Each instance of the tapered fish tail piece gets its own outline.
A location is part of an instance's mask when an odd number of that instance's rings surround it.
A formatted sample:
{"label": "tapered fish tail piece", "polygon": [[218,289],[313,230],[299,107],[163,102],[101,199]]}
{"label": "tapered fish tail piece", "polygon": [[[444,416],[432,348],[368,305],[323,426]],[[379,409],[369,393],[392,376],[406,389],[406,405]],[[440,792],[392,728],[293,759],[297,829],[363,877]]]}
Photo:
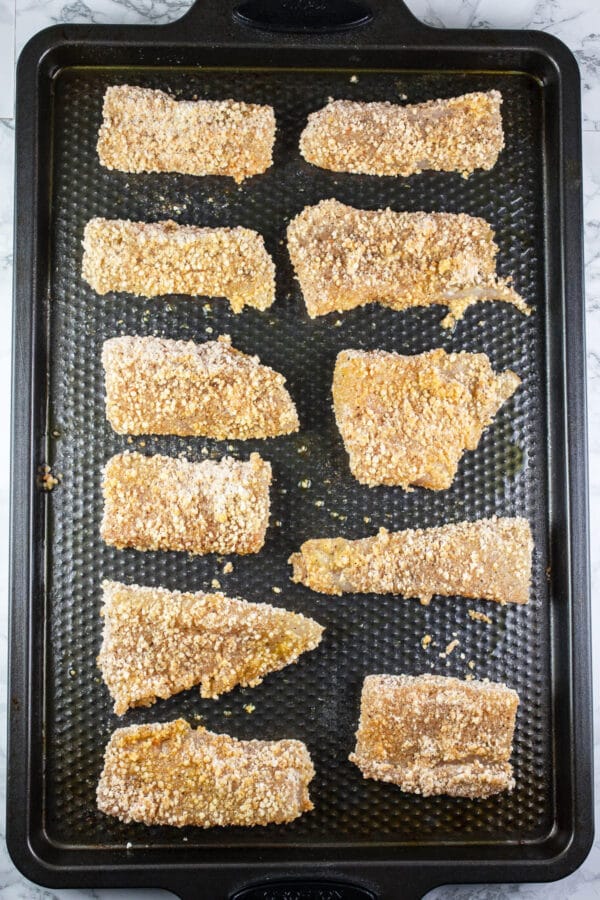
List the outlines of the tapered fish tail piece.
{"label": "tapered fish tail piece", "polygon": [[289,561],[293,567],[293,580],[321,593],[333,595],[357,593],[397,594],[409,598],[416,598],[427,605],[435,595],[454,596],[495,601],[501,604],[509,603],[524,604],[528,602],[530,589],[533,546],[530,525],[524,518],[491,518],[431,528],[389,532],[384,529],[374,536],[357,540],[338,538],[313,539],[305,542]]}

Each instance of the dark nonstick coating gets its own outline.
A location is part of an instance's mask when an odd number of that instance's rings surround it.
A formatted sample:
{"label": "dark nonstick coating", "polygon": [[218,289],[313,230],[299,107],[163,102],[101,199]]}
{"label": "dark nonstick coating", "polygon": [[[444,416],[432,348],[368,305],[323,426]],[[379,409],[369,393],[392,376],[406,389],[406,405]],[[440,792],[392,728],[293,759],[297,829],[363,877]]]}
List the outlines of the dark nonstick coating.
{"label": "dark nonstick coating", "polygon": [[[525,75],[363,72],[269,72],[66,69],[55,83],[50,346],[51,464],[61,478],[50,502],[45,823],[49,839],[73,845],[178,845],[355,844],[530,841],[547,833],[553,823],[548,585],[545,572],[548,538],[544,315],[526,317],[505,304],[482,304],[470,309],[452,334],[441,328],[441,306],[399,313],[373,306],[309,321],[285,248],[285,225],[306,205],[331,196],[359,207],[464,212],[485,217],[494,227],[500,249],[499,268],[536,310],[544,307],[543,231],[542,94],[537,82]],[[210,590],[215,578],[226,593],[274,603],[313,616],[327,628],[321,647],[253,689],[237,689],[217,700],[202,700],[196,689],[117,719],[95,663],[103,631],[99,616],[102,578],[189,590]],[[513,399],[504,406],[474,452],[466,453],[452,488],[444,492],[361,487],[352,477],[331,410],[331,379],[336,354],[343,348],[381,348],[409,354],[437,347],[487,353],[495,369],[513,368],[524,381]],[[316,809],[290,825],[260,829],[181,830],[122,824],[96,811],[95,790],[105,745],[114,727],[177,717],[243,738],[300,738],[308,744],[317,772],[311,791]],[[517,785],[514,793],[482,801],[416,797],[363,777],[346,759],[353,746],[362,677],[379,672],[488,677],[517,689],[521,699],[513,755]],[[103,340],[119,334],[148,334],[201,341],[229,333],[235,346],[285,374],[303,426],[297,436],[244,443],[162,437],[129,440],[113,433],[105,419],[100,356]],[[495,514],[528,516],[536,541],[531,602],[524,608],[455,599],[435,599],[429,607],[397,597],[365,596],[323,597],[289,581],[288,557],[308,537],[343,535],[357,538],[387,527],[430,526]],[[255,449],[273,464],[272,515],[266,546],[259,555],[232,559],[233,573],[223,575],[224,559],[110,549],[100,541],[101,468],[111,454],[129,448],[199,459],[229,453],[245,459]],[[331,97],[409,102],[491,88],[502,90],[506,147],[492,172],[472,175],[422,173],[407,180],[332,174],[310,167],[298,154],[298,139],[308,113]],[[232,315],[227,301],[175,297],[147,300],[124,295],[99,297],[81,280],[82,232],[92,215],[214,226],[243,224],[261,231],[277,264],[277,301],[270,310]],[[273,104],[279,122],[274,167],[238,187],[229,179],[175,175],[130,175],[101,169],[95,151],[104,89],[118,82],[166,89],[183,98],[233,98]],[[493,624],[472,621],[468,609],[486,611]],[[446,659],[441,654],[455,636],[460,643]],[[427,650],[420,645],[425,633],[434,639]]]}

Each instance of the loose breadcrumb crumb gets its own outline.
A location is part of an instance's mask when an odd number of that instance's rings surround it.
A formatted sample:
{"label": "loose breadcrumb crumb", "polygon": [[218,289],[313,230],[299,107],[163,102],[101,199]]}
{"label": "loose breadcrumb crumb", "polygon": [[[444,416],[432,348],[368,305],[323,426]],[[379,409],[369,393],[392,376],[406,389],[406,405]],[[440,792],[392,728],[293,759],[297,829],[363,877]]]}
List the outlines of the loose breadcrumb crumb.
{"label": "loose breadcrumb crumb", "polygon": [[487,624],[492,624],[493,620],[487,615],[481,612],[472,609],[468,609],[468,614],[471,619],[475,621],[479,621],[483,622]]}
{"label": "loose breadcrumb crumb", "polygon": [[60,483],[60,478],[56,477],[52,472],[51,467],[47,465],[41,465],[38,470],[38,484],[43,491],[50,492]]}

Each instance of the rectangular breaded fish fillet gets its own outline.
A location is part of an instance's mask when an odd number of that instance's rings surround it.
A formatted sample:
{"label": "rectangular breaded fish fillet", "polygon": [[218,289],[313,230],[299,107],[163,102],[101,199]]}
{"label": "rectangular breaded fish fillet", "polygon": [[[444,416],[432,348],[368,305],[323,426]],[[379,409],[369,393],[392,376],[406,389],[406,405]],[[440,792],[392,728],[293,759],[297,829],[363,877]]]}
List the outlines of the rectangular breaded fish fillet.
{"label": "rectangular breaded fish fillet", "polygon": [[502,683],[465,681],[454,678],[430,675],[412,676],[370,675],[364,680],[356,748],[349,758],[362,770],[363,777],[397,784],[403,791],[428,796],[442,794],[457,797],[482,798],[513,789],[515,784],[510,758],[519,697],[517,693]]}
{"label": "rectangular breaded fish fillet", "polygon": [[97,293],[124,292],[149,298],[173,294],[193,296],[224,297],[228,299],[234,312],[240,312],[245,305],[265,311],[275,300],[275,267],[260,234],[244,227],[226,228],[208,228],[179,225],[172,221],[150,223],[96,218],[89,221],[84,231],[82,275],[84,279]]}
{"label": "rectangular breaded fish fillet", "polygon": [[529,523],[524,518],[493,518],[444,525],[439,527],[391,532],[382,529],[374,536],[356,540],[341,538],[307,540],[289,560],[293,567],[293,581],[303,584],[316,592],[333,595],[348,593],[398,594],[408,598],[419,598],[422,604],[427,605],[434,595],[457,596],[507,603],[524,604],[528,602],[531,577],[533,543]]}
{"label": "rectangular breaded fish fillet", "polygon": [[186,551],[192,554],[229,553],[246,554],[258,552],[263,546],[269,518],[270,501],[271,465],[254,452],[246,463],[227,456],[219,461],[205,460],[199,463],[160,455],[144,456],[136,452],[125,452],[112,457],[106,464],[103,483],[104,507],[101,534],[106,543],[121,549]]}
{"label": "rectangular breaded fish fillet", "polygon": [[229,176],[239,183],[247,177],[265,172],[271,165],[276,126],[273,107],[228,100],[177,101],[162,91],[126,85],[107,87],[104,99],[102,124],[100,128],[97,149],[101,164],[107,168],[131,173],[152,172],[176,172],[195,175],[216,175]]}
{"label": "rectangular breaded fish fillet", "polygon": [[115,431],[125,434],[152,434],[201,435],[221,440],[232,439],[266,438],[298,431],[299,423],[295,406],[285,386],[285,378],[253,357],[233,348],[227,336],[202,344],[151,337],[125,336],[108,339],[104,344],[102,358],[105,374],[107,418]]}
{"label": "rectangular breaded fish fillet", "polygon": [[252,686],[259,684],[267,673],[276,671],[296,661],[301,654],[315,648],[320,642],[323,629],[316,621],[267,603],[255,603],[227,597],[220,593],[190,593],[104,581],[103,586],[104,635],[98,663],[115,705],[114,710],[117,715],[125,713],[129,707],[149,705],[200,684],[202,697],[215,698],[239,685]]}
{"label": "rectangular breaded fish fillet", "polygon": [[500,108],[503,98],[497,90],[475,92],[448,99],[437,99],[413,105],[402,106],[388,102],[358,102],[338,100],[311,114],[300,139],[300,152],[307,161],[321,168],[339,172],[358,173],[381,176],[406,176],[426,170],[457,171],[467,176],[477,169],[489,170],[494,166],[504,143]]}
{"label": "rectangular breaded fish fillet", "polygon": [[348,454],[351,472],[361,483],[369,485],[399,485],[405,488],[415,485],[434,490],[443,490],[451,486],[464,451],[476,449],[483,432],[500,408],[513,394],[521,383],[519,377],[509,369],[496,375],[486,354],[447,353],[441,348],[413,356],[405,356],[391,352],[346,350],[338,353],[333,380],[333,395],[335,418]]}
{"label": "rectangular breaded fish fillet", "polygon": [[183,719],[166,723],[137,725],[116,729],[106,747],[103,769],[97,789],[97,804],[100,811],[126,822],[139,822],[147,825],[196,826],[204,828],[233,825],[250,826],[290,822],[313,808],[307,787],[316,773],[304,742],[289,739],[274,741],[258,740],[242,741],[225,734],[215,734],[202,727],[193,730]]}
{"label": "rectangular breaded fish fillet", "polygon": [[527,315],[530,310],[506,279],[497,278],[495,262],[497,251],[492,228],[484,219],[462,214],[357,209],[330,198],[312,207],[307,207],[292,220],[287,229],[289,254],[301,287],[308,315],[312,317],[349,310],[375,301],[396,310],[438,304],[448,307],[449,312],[441,324],[451,328],[469,306],[480,301],[500,300],[514,305]]}

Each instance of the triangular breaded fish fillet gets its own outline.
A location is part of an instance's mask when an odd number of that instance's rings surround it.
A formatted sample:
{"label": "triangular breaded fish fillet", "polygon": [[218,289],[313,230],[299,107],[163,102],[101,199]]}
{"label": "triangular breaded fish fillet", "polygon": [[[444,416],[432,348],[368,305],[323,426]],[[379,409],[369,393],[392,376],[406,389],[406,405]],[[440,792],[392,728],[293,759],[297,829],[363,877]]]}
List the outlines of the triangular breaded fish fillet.
{"label": "triangular breaded fish fillet", "polygon": [[103,585],[104,597],[104,638],[98,661],[104,679],[115,702],[115,712],[120,715],[132,706],[147,706],[200,683],[202,697],[215,698],[239,685],[254,686],[261,682],[263,676],[295,662],[303,652],[314,649],[320,642],[323,629],[314,619],[266,604],[225,597],[222,593],[188,593],[105,581]]}

